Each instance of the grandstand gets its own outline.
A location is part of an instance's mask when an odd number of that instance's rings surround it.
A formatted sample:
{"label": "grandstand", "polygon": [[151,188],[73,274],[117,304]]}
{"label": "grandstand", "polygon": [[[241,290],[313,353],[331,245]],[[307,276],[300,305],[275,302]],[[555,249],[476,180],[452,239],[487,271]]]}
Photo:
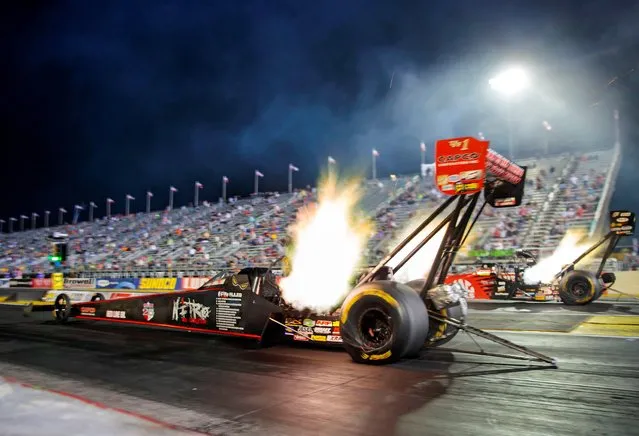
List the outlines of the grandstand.
{"label": "grandstand", "polygon": [[[100,219],[90,222],[62,226],[58,229],[69,234],[68,273],[84,276],[97,277],[108,273],[110,277],[163,276],[195,276],[210,275],[221,269],[268,264],[284,253],[288,228],[302,204],[316,199],[313,191],[299,190],[292,194],[265,193],[258,197],[234,199],[227,204],[204,204],[197,208],[192,207]],[[619,156],[614,149],[578,155],[562,155],[519,161],[529,167],[524,205],[517,208],[498,210],[487,207],[478,221],[471,240],[473,249],[486,250],[509,248],[524,248],[543,251],[553,249],[568,228],[578,227],[591,232],[605,224],[605,215],[617,175]],[[443,201],[431,177],[421,178],[418,174],[364,182],[363,208],[375,221],[375,230],[368,244],[367,255],[370,262],[378,260],[410,219],[419,213],[431,210]],[[5,274],[47,274],[51,268],[47,260],[50,229],[43,228],[0,235],[0,270]]]}

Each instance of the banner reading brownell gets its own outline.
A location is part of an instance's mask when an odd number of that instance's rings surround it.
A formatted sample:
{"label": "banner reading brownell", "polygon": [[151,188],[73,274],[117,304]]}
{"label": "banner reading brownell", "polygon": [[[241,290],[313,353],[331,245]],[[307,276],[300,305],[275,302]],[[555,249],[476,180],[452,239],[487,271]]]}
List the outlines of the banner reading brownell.
{"label": "banner reading brownell", "polygon": [[178,278],[141,278],[139,284],[139,290],[173,290],[180,289],[179,286],[182,283],[178,283]]}
{"label": "banner reading brownell", "polygon": [[69,289],[95,289],[95,279],[89,278],[64,278],[64,288]]}

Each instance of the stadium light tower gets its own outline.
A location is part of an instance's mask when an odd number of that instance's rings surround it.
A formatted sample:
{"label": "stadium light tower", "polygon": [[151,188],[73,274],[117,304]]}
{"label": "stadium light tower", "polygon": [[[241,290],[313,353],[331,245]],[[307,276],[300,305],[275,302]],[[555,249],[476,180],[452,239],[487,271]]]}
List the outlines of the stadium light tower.
{"label": "stadium light tower", "polygon": [[0,219],[0,233],[4,232],[3,231],[4,223],[5,225],[6,221],[2,219]]}
{"label": "stadium light tower", "polygon": [[522,68],[512,68],[502,72],[489,80],[489,84],[492,89],[504,97],[505,97],[507,106],[507,112],[509,156],[511,160],[514,159],[514,145],[512,123],[512,112],[510,107],[510,103],[513,97],[530,87],[530,79],[527,73]]}
{"label": "stadium light tower", "polygon": [[89,205],[89,222],[93,222],[93,212],[94,210],[97,206],[92,200]]}
{"label": "stadium light tower", "polygon": [[47,228],[49,227],[49,220],[50,212],[49,210],[45,210],[44,223],[44,227]]}
{"label": "stadium light tower", "polygon": [[9,220],[9,233],[12,233],[13,231],[13,222],[15,222],[18,220],[14,217],[11,217]]}
{"label": "stadium light tower", "polygon": [[31,218],[31,228],[33,231],[36,227],[36,221],[39,216],[40,215],[32,211]]}

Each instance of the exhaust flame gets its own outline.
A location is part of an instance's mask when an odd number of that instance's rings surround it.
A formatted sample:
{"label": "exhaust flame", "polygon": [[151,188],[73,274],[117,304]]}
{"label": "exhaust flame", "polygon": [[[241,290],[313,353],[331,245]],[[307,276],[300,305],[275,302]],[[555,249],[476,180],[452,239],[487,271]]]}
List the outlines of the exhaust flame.
{"label": "exhaust flame", "polygon": [[[444,237],[447,227],[446,225],[430,239],[427,244],[423,247],[396,273],[394,273],[394,280],[404,283],[416,279],[425,278],[428,274],[437,254],[437,251]],[[395,256],[388,263],[389,266],[394,267],[407,255],[428,235],[438,226],[441,220],[436,220],[431,223],[414,238]],[[427,215],[426,213],[421,216],[412,219],[405,227],[400,236],[391,246],[392,248],[403,240],[423,222]]]}
{"label": "exhaust flame", "polygon": [[531,285],[540,283],[547,284],[551,282],[556,274],[560,272],[564,266],[572,262],[580,255],[589,248],[590,244],[582,242],[584,235],[584,231],[573,231],[569,230],[564,237],[555,251],[552,255],[539,261],[538,263],[524,271],[523,278],[524,282]]}
{"label": "exhaust flame", "polygon": [[330,175],[318,186],[318,203],[299,210],[296,221],[291,228],[294,246],[290,261],[291,273],[280,282],[284,300],[299,310],[310,309],[319,313],[326,313],[339,304],[350,290],[350,280],[355,270],[360,264],[372,228],[368,220],[356,217],[355,207],[362,195],[357,181],[343,182],[339,183],[335,175]]}

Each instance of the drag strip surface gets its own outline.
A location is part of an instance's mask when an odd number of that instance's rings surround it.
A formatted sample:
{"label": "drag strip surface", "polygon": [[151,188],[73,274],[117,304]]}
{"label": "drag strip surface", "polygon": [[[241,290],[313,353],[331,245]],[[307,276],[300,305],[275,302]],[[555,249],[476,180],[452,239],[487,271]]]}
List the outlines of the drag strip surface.
{"label": "drag strip surface", "polygon": [[[466,355],[443,349],[424,352],[421,357],[382,368],[353,364],[345,353],[306,347],[281,346],[263,349],[252,347],[250,342],[89,322],[74,322],[67,325],[51,325],[24,318],[18,308],[0,310],[0,373],[23,381],[68,392],[210,434],[311,434],[376,435],[403,434],[470,435],[627,434],[639,424],[639,340],[572,336],[564,334],[498,333],[503,337],[559,359],[559,369],[549,369],[521,362]],[[558,324],[574,323],[562,319],[593,315],[568,310],[550,305],[535,305],[531,312],[519,311],[517,303],[490,310],[473,306],[469,317],[479,325],[517,317],[521,323],[543,324],[556,316]],[[477,346],[465,335],[460,335],[445,348],[477,350]],[[636,306],[608,306],[605,314],[636,314]],[[487,351],[512,353],[498,345],[477,340]]]}

